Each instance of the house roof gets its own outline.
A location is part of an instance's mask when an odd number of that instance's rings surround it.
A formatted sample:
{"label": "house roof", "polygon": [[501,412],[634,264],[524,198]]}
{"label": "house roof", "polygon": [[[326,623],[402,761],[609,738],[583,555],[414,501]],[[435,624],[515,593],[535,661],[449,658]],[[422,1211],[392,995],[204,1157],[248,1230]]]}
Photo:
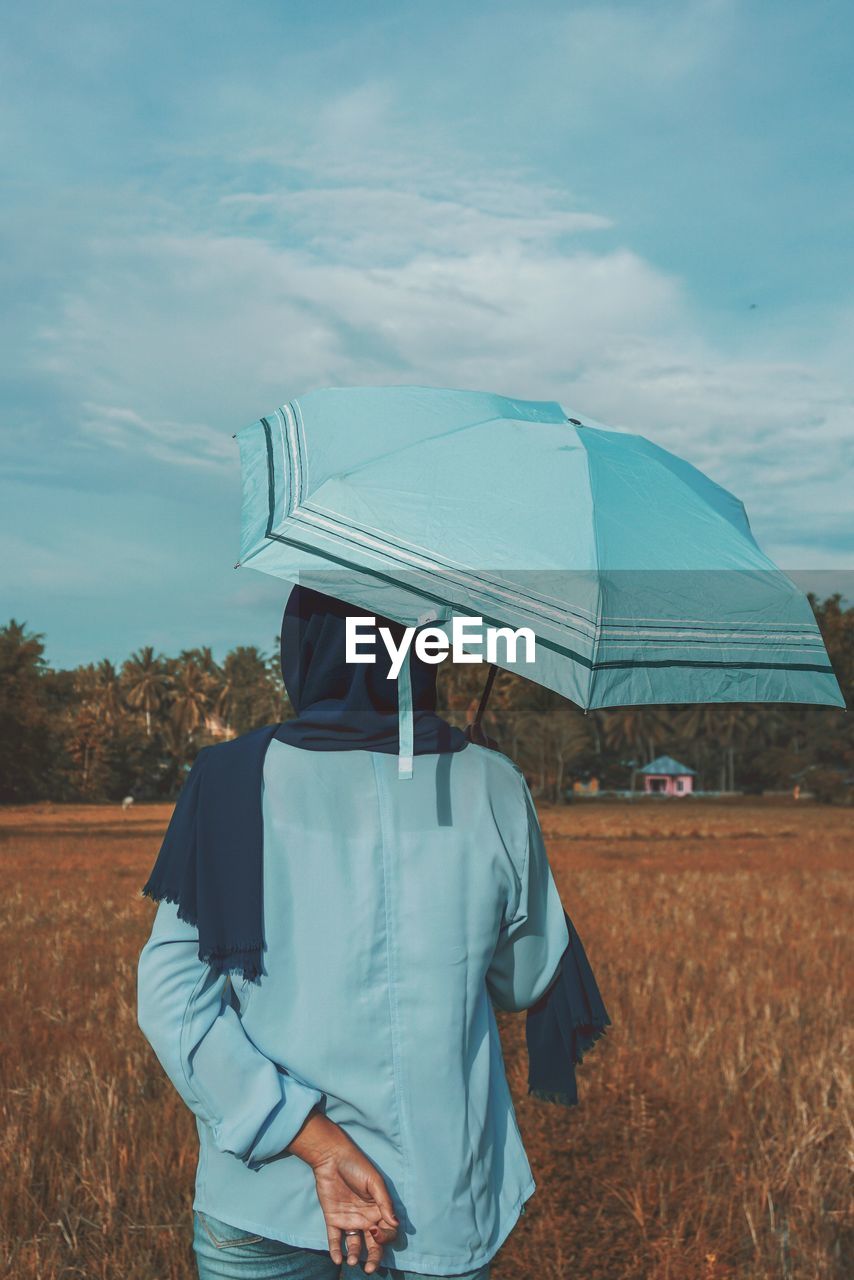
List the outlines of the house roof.
{"label": "house roof", "polygon": [[657,758],[642,768],[639,772],[643,774],[672,776],[685,775],[692,775],[696,772],[669,756],[665,755]]}

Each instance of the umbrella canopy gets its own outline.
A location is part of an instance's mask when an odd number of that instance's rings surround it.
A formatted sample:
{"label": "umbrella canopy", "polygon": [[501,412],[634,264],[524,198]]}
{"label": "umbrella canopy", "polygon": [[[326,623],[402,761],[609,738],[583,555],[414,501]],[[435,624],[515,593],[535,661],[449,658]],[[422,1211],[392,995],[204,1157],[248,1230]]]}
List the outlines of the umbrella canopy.
{"label": "umbrella canopy", "polygon": [[449,628],[454,615],[480,616],[488,625],[531,628],[536,637],[536,657],[498,652],[497,662],[563,694],[585,708],[633,704],[722,701],[801,702],[845,706],[808,601],[754,541],[742,502],[689,464],[640,436],[608,429],[565,412],[558,403],[523,401],[486,393],[413,387],[364,387],[316,391],[290,402],[237,434],[244,483],[240,564],[315,587],[376,613],[410,624],[436,620]]}

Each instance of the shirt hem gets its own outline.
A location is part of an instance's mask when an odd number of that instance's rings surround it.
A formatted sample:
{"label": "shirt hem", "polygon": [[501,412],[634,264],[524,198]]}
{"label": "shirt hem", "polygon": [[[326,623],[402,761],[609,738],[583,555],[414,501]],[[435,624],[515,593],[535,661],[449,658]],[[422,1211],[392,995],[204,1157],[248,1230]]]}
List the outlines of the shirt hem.
{"label": "shirt hem", "polygon": [[[474,1270],[489,1263],[505,1242],[518,1221],[524,1205],[537,1189],[533,1178],[527,1185],[500,1226],[495,1243],[478,1253],[467,1253],[459,1256],[416,1253],[407,1248],[395,1249],[390,1245],[384,1246],[382,1266],[415,1271],[434,1276],[454,1276],[469,1270]],[[295,1233],[277,1228],[274,1232],[267,1226],[233,1209],[230,1205],[224,1208],[207,1202],[197,1193],[193,1202],[193,1209],[225,1222],[231,1226],[297,1247],[327,1253],[329,1247],[327,1239],[305,1238]]]}

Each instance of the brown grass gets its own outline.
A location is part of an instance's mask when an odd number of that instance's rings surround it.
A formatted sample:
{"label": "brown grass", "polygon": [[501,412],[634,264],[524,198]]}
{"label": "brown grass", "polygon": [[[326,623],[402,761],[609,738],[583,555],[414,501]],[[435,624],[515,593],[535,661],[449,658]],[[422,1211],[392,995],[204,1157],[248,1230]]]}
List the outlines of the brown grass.
{"label": "brown grass", "polygon": [[[721,805],[680,800],[634,805],[579,804],[542,815],[562,896],[590,952],[615,1025],[581,1070],[582,1104],[570,1113],[524,1097],[523,1018],[502,1018],[507,1064],[539,1192],[494,1266],[495,1280],[658,1280],[841,1276],[853,1274],[846,1160],[852,1139],[852,1090],[846,1063],[846,1029],[850,1026],[851,816],[793,802]],[[38,807],[0,812],[4,888],[0,933],[3,978],[0,1071],[2,1106],[0,1261],[14,1280],[190,1280],[189,1211],[195,1154],[193,1125],[138,1032],[135,1020],[135,964],[153,909],[137,895],[168,816],[166,807],[139,807],[125,818],[116,807]]]}

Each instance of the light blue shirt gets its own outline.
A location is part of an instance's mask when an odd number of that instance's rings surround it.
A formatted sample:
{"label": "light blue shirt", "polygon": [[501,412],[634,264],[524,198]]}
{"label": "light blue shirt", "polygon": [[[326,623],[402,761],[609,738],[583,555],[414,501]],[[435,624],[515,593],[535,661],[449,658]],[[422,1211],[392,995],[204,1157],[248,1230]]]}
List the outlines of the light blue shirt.
{"label": "light blue shirt", "polygon": [[533,801],[519,769],[496,752],[471,744],[461,752],[415,757],[413,778],[399,780],[397,756],[362,751],[310,752],[273,740],[265,757],[263,794],[265,973],[258,984],[217,976],[198,958],[196,929],[179,920],[174,905],[162,902],[139,964],[139,1023],[171,1080],[197,1118],[200,1147],[194,1206],[229,1224],[304,1247],[326,1250],[329,1245],[310,1166],[285,1150],[316,1102],[355,1141],[384,1177],[402,1225],[396,1240],[384,1250],[385,1265],[445,1276],[482,1266],[497,1252],[535,1188],[509,1094],[493,1006],[517,1012],[536,1002],[555,978],[568,938],[561,902],[549,868]]}

